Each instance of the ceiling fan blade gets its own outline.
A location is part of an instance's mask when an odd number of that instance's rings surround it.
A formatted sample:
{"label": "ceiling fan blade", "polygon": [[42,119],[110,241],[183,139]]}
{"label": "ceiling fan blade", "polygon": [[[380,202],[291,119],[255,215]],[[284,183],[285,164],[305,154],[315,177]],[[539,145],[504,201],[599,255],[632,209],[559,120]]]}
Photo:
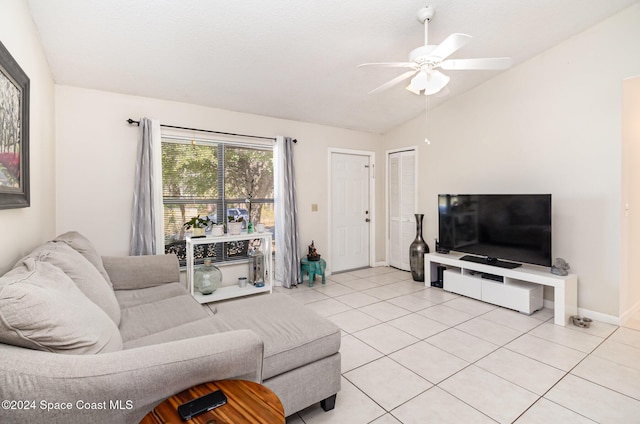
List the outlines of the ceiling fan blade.
{"label": "ceiling fan blade", "polygon": [[472,37],[468,35],[460,33],[454,33],[449,36],[432,51],[429,55],[429,57],[433,57],[439,60],[443,60],[449,56],[469,42]]}
{"label": "ceiling fan blade", "polygon": [[415,68],[416,64],[412,62],[388,62],[384,63],[366,63],[358,65],[357,67],[373,66],[382,67],[411,67]]}
{"label": "ceiling fan blade", "polygon": [[440,68],[447,70],[500,70],[509,68],[512,64],[512,59],[509,57],[503,57],[501,58],[488,58],[466,59],[460,59],[458,60],[452,59],[444,61],[440,64]]}
{"label": "ceiling fan blade", "polygon": [[416,71],[412,70],[406,72],[395,78],[376,88],[368,93],[368,94],[372,94],[380,92],[390,88],[393,86],[398,84],[404,80],[408,79],[416,73]]}

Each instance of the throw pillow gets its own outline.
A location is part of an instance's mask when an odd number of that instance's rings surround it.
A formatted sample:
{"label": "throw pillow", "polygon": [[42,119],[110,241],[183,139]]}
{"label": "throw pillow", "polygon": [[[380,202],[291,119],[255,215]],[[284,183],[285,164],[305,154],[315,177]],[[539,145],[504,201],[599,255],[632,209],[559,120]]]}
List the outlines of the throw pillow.
{"label": "throw pillow", "polygon": [[74,354],[90,354],[117,351],[122,349],[122,340],[119,332],[113,321],[98,307],[89,300],[66,274],[52,264],[30,258],[0,278],[0,342],[50,352]]}
{"label": "throw pillow", "polygon": [[111,280],[105,268],[104,268],[101,256],[90,241],[86,237],[75,231],[70,231],[56,237],[53,241],[64,242],[84,256],[88,261],[94,265],[107,282],[111,285]]}
{"label": "throw pillow", "polygon": [[107,283],[95,267],[82,255],[64,242],[48,242],[33,250],[26,258],[33,258],[38,261],[50,263],[62,270],[91,301],[97,305],[119,326],[121,318],[121,310],[111,285]]}

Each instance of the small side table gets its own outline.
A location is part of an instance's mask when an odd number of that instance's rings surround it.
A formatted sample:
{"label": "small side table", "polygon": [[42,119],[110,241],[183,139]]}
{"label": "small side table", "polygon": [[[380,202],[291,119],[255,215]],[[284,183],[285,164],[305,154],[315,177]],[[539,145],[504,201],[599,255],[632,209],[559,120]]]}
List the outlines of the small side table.
{"label": "small side table", "polygon": [[326,283],[325,276],[326,261],[322,258],[317,261],[311,261],[304,257],[302,257],[300,263],[301,277],[304,281],[304,273],[307,272],[309,279],[309,287],[313,287],[313,283],[317,274],[322,276],[322,282],[323,286]]}
{"label": "small side table", "polygon": [[284,409],[279,399],[271,390],[264,386],[254,382],[239,380],[221,380],[195,386],[171,397],[161,403],[152,411],[147,414],[140,423],[145,424],[164,424],[171,423],[180,424],[185,422],[180,417],[177,411],[179,405],[219,389],[224,392],[228,400],[226,404],[205,413],[192,418],[188,423],[199,424],[211,423],[224,424],[246,423],[265,424],[285,424]]}

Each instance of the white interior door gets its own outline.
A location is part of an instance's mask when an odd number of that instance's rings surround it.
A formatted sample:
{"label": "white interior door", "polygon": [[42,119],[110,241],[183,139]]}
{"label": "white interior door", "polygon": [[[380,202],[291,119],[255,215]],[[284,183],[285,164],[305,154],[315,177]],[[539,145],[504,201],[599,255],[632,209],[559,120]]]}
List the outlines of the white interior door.
{"label": "white interior door", "polygon": [[331,267],[333,272],[341,271],[369,266],[370,224],[371,215],[369,207],[370,186],[369,182],[370,168],[369,157],[364,155],[338,153],[334,152],[331,155],[331,239],[332,248],[331,255],[332,263]]}
{"label": "white interior door", "polygon": [[414,215],[416,208],[416,154],[415,150],[391,153],[388,157],[388,205],[389,217],[388,252],[389,256],[388,261],[389,265],[404,270],[410,271],[409,252],[409,247],[415,236],[415,219]]}

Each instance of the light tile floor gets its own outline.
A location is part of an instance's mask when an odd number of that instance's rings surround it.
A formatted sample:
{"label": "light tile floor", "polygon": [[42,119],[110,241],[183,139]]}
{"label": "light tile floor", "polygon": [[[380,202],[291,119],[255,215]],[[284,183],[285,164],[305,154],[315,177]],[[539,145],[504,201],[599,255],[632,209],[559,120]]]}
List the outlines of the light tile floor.
{"label": "light tile floor", "polygon": [[553,324],[553,311],[545,309],[530,316],[463,297],[413,281],[409,273],[386,267],[379,267],[331,275],[324,286],[318,280],[311,289],[306,282],[293,289],[276,288],[336,323],[342,329],[342,388],[338,395],[335,409],[326,413],[317,404],[287,418],[287,424],[337,423],[362,424],[433,423],[640,423],[640,317],[630,321],[627,329],[595,321],[588,330],[573,326],[561,327]]}

